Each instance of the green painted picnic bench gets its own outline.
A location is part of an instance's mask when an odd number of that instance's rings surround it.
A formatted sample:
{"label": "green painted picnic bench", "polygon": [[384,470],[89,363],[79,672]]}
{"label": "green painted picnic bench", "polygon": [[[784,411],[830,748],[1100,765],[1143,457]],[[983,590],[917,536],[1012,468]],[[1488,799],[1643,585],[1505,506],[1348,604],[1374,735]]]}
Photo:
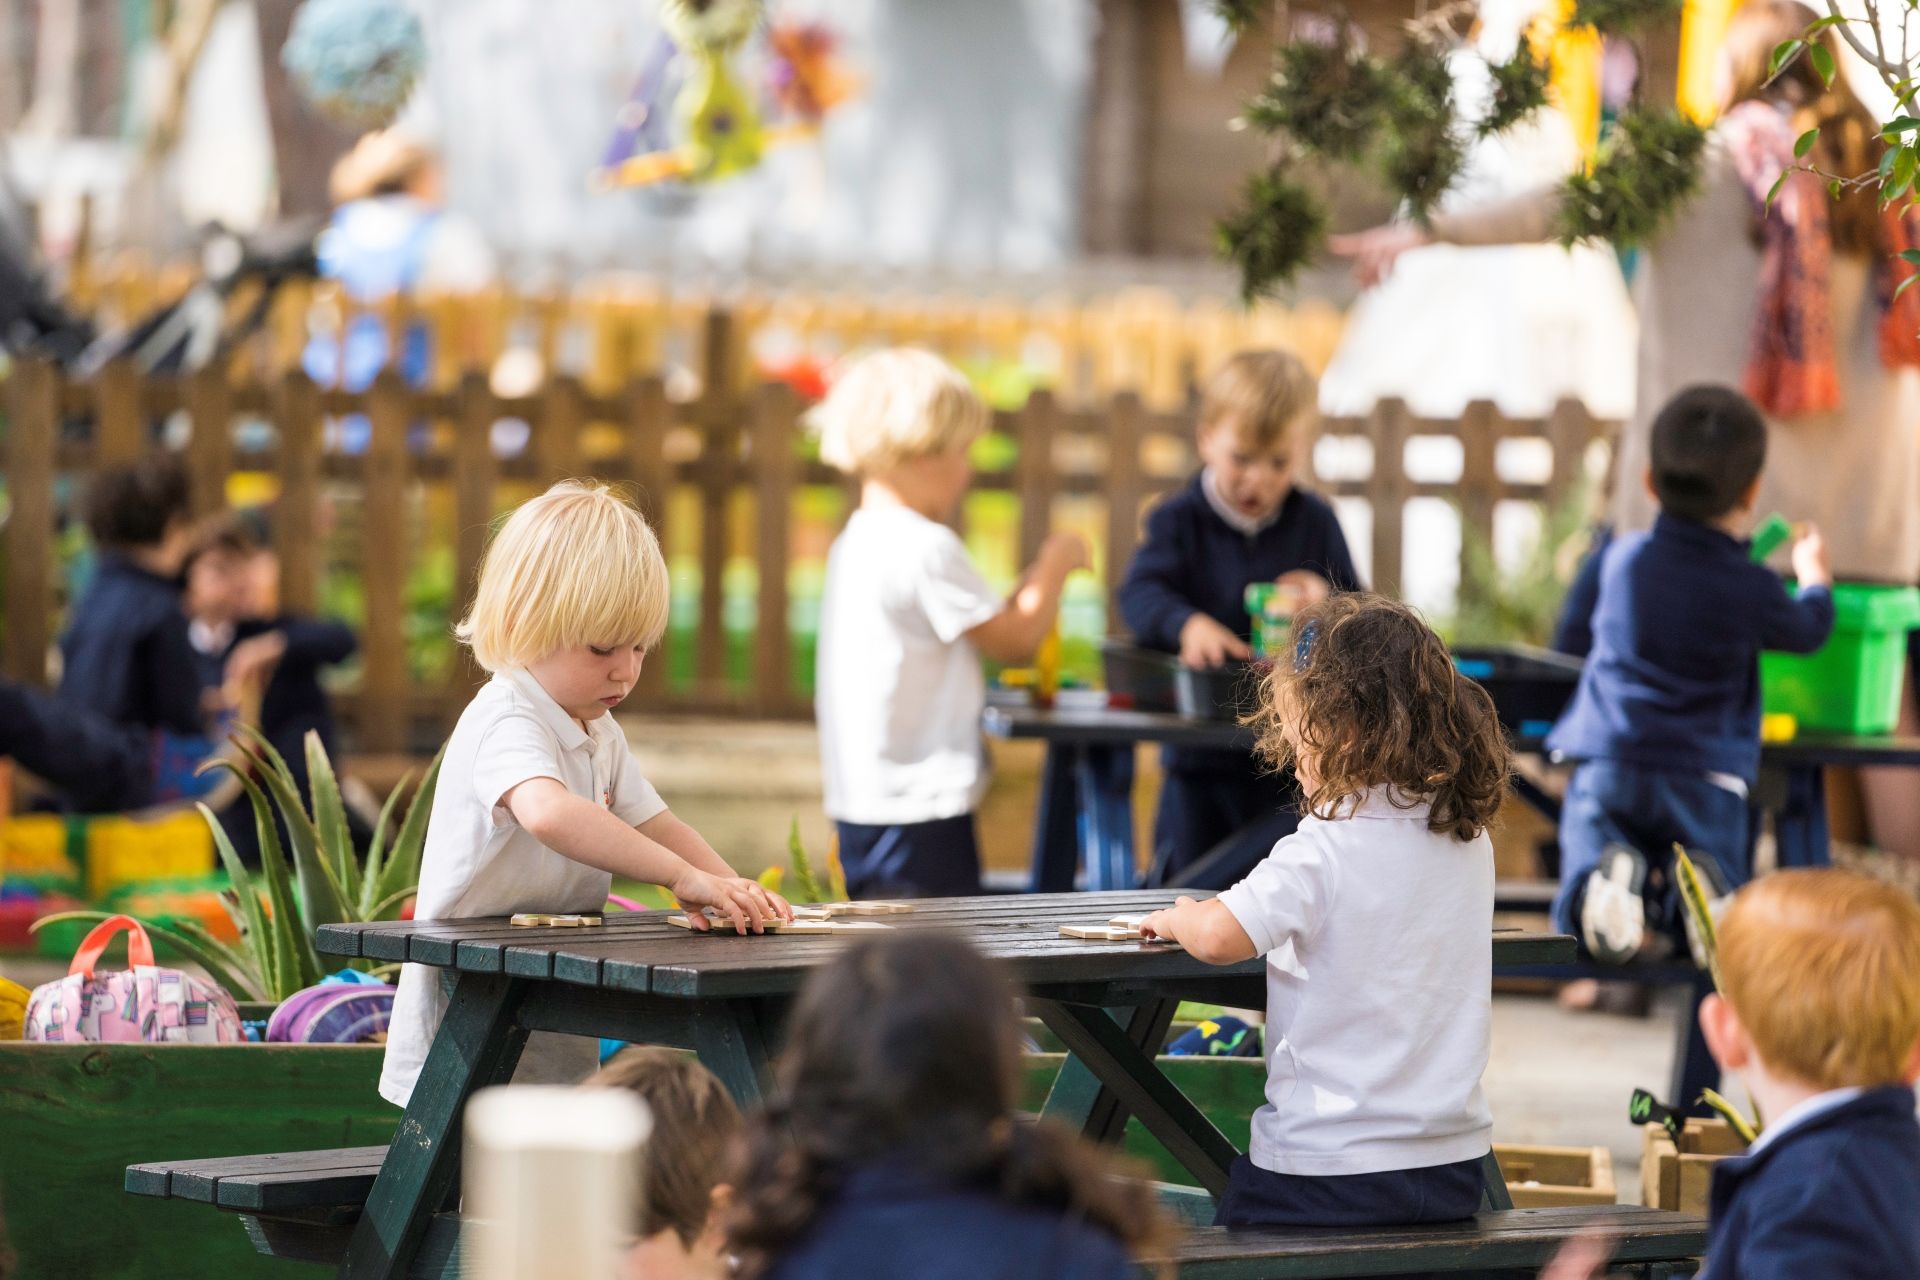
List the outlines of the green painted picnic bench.
{"label": "green painted picnic bench", "polygon": [[[503,919],[325,926],[318,935],[324,953],[427,964],[456,974],[451,1002],[392,1146],[129,1167],[128,1191],[213,1204],[243,1215],[258,1248],[284,1256],[337,1263],[341,1277],[457,1276],[457,1217],[448,1213],[457,1189],[463,1106],[475,1090],[508,1080],[530,1030],[607,1037],[693,1049],[745,1105],[759,1101],[768,1087],[772,1045],[787,1003],[809,974],[847,944],[841,937],[692,935],[652,912],[610,916],[600,928],[512,928]],[[1149,944],[1084,942],[1058,936],[1063,923],[1090,923],[1171,903],[1171,890],[930,900],[892,926],[955,930],[1004,963],[1029,994],[1027,1004],[1070,1052],[1043,1110],[1101,1141],[1117,1140],[1131,1114],[1213,1195],[1223,1189],[1236,1148],[1158,1069],[1154,1056],[1182,999],[1240,1008],[1264,1004],[1264,961],[1215,968],[1179,950]],[[1571,938],[1510,930],[1491,936],[1496,962],[1549,963],[1572,958]],[[1697,1219],[1645,1218],[1642,1235],[1674,1262],[1698,1253],[1703,1226]],[[1497,1238],[1545,1239],[1541,1226],[1520,1230],[1495,1166],[1489,1177],[1490,1212],[1474,1227]],[[1337,1251],[1321,1232],[1318,1244],[1270,1242],[1274,1276],[1365,1275],[1365,1271],[1296,1269],[1294,1247],[1339,1267]],[[1220,1261],[1194,1257],[1195,1274],[1249,1275]],[[1414,1271],[1460,1249],[1455,1239],[1443,1248],[1396,1255],[1426,1258]]]}

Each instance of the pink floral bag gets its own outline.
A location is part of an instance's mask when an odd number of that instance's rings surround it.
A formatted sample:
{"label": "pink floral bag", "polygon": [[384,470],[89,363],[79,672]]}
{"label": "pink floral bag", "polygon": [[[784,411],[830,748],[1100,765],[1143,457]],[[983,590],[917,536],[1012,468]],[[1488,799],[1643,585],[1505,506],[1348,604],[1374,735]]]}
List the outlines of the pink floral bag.
{"label": "pink floral bag", "polygon": [[[25,1040],[51,1042],[152,1042],[231,1043],[245,1039],[231,996],[216,985],[173,969],[156,967],[151,941],[138,920],[118,914],[100,923],[81,941],[66,977],[33,990],[25,1014]],[[130,970],[96,976],[96,966],[115,935],[127,931]]]}

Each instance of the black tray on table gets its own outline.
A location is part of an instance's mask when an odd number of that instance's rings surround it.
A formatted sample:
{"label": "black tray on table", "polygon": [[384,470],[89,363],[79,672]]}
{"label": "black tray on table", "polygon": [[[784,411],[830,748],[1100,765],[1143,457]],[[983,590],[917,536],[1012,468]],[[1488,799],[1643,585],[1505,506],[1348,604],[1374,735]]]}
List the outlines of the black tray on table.
{"label": "black tray on table", "polygon": [[1257,707],[1266,663],[1231,662],[1219,668],[1204,670],[1186,667],[1175,655],[1109,640],[1101,645],[1105,683],[1112,703],[1146,711],[1174,712],[1189,718],[1235,723]]}
{"label": "black tray on table", "polygon": [[1523,739],[1543,738],[1571,701],[1583,666],[1580,658],[1526,645],[1460,646],[1451,652],[1458,671],[1482,685],[1492,697],[1499,720],[1511,736]]}

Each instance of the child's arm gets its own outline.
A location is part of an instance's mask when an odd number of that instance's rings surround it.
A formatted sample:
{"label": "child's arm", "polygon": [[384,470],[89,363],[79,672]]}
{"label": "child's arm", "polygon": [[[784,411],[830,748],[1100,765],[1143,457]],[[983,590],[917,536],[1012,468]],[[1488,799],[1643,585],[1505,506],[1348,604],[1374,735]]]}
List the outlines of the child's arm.
{"label": "child's arm", "polygon": [[1055,624],[1065,580],[1073,571],[1090,566],[1090,552],[1084,539],[1078,534],[1063,532],[1050,535],[1002,611],[965,632],[980,653],[999,662],[1014,663],[1030,660]]}
{"label": "child's arm", "polygon": [[697,831],[669,811],[664,811],[638,825],[638,830],[694,867],[724,878],[736,876],[734,871]]}
{"label": "child's arm", "polygon": [[1259,954],[1252,939],[1224,903],[1217,899],[1201,902],[1182,895],[1173,907],[1152,913],[1142,925],[1143,935],[1180,943],[1187,951],[1205,963],[1223,965],[1238,963]]}
{"label": "child's arm", "polygon": [[[1190,620],[1205,616],[1184,592],[1193,575],[1175,514],[1164,505],[1149,515],[1144,535],[1128,565],[1115,595],[1122,620],[1142,646],[1175,653],[1183,649],[1183,634]],[[1214,626],[1229,636],[1234,634],[1214,622]]]}
{"label": "child's arm", "polygon": [[358,647],[357,637],[351,628],[337,621],[296,616],[283,616],[276,621],[273,629],[285,637],[286,656],[289,660],[309,663],[315,666],[337,665],[349,659]]}
{"label": "child's arm", "polygon": [[1796,653],[1810,653],[1825,643],[1832,630],[1835,614],[1831,588],[1832,579],[1823,539],[1816,527],[1809,525],[1792,549],[1792,562],[1799,585],[1797,595],[1789,596],[1776,586],[1762,619],[1762,645],[1768,649]]}
{"label": "child's arm", "polygon": [[[515,785],[499,800],[518,823],[543,844],[562,855],[616,875],[664,886],[686,907],[717,907],[739,932],[762,932],[764,924],[775,919],[791,920],[791,909],[782,899],[751,880],[703,870],[600,805],[571,793],[556,779],[538,776]],[[697,909],[691,913],[696,928],[705,928],[704,918]]]}

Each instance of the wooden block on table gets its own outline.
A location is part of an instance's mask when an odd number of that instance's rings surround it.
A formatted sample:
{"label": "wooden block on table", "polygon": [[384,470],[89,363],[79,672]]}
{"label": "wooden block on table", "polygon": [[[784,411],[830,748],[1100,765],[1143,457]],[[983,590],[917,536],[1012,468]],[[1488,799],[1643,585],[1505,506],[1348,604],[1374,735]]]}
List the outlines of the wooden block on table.
{"label": "wooden block on table", "polygon": [[603,925],[604,917],[597,913],[516,913],[510,917],[510,925],[514,927],[588,927]]}
{"label": "wooden block on table", "polygon": [[907,914],[913,913],[915,909],[911,903],[892,901],[855,901],[824,904],[818,906],[830,917],[862,917]]}
{"label": "wooden block on table", "polygon": [[1137,934],[1151,913],[1117,915],[1109,918],[1107,922],[1112,928],[1131,930]]}
{"label": "wooden block on table", "polygon": [[1163,939],[1144,937],[1138,927],[1123,927],[1109,923],[1101,925],[1062,925],[1059,930],[1060,936],[1076,940],[1118,942],[1132,941],[1158,947],[1177,948],[1180,944]]}
{"label": "wooden block on table", "polygon": [[[787,935],[836,935],[888,929],[891,927],[878,922],[797,916],[791,924],[775,922],[764,926],[765,933]],[[709,916],[712,927],[707,932],[731,936],[740,936],[730,924]],[[693,930],[693,923],[687,914],[676,914],[665,917],[668,924],[679,928]]]}

